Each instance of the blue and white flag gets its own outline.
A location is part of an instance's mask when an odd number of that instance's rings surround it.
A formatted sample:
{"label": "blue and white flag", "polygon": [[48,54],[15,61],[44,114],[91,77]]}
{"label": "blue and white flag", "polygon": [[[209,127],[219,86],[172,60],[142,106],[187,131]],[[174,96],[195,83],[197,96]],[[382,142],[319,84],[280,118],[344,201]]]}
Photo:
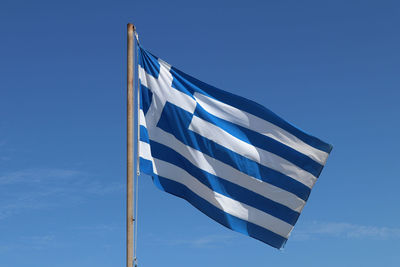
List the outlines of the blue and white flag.
{"label": "blue and white flag", "polygon": [[283,247],[289,236],[328,157],[332,146],[296,128],[266,108],[252,101],[219,89],[193,78],[139,47],[139,73],[141,98],[139,115],[140,123],[140,134],[139,151],[141,172],[152,176],[154,182],[160,189],[184,199],[208,216],[223,225],[233,230],[255,238],[276,248]]}

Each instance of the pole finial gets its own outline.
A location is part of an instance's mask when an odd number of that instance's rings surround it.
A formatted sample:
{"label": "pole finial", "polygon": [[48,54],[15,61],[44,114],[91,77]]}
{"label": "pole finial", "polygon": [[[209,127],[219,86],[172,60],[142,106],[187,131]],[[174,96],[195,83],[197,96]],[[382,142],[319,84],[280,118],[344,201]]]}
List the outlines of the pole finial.
{"label": "pole finial", "polygon": [[133,31],[137,30],[136,29],[134,25],[135,24],[129,23],[127,25],[128,31],[132,30]]}

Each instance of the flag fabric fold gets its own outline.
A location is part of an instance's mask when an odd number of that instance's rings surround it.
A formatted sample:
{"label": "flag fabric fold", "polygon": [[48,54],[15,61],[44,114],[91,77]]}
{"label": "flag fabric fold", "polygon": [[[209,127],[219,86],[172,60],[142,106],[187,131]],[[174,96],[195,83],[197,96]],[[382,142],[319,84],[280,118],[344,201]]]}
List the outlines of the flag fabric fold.
{"label": "flag fabric fold", "polygon": [[155,185],[162,190],[184,199],[212,219],[233,230],[255,238],[276,248],[282,248],[286,242],[330,153],[332,146],[296,128],[266,108],[252,101],[219,89],[193,78],[139,47],[138,67],[140,86],[140,106],[139,115],[140,127],[139,156],[141,172],[152,176]]}

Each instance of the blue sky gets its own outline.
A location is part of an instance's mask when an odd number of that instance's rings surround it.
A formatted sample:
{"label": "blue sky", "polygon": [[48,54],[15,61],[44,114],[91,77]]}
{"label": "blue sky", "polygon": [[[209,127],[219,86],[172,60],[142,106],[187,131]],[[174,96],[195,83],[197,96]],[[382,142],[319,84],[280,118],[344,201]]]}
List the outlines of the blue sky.
{"label": "blue sky", "polygon": [[0,267],[45,266],[123,266],[125,262],[125,162],[126,22],[132,22],[137,26],[142,45],[169,63],[206,82],[261,103],[302,129],[332,144],[334,149],[284,250],[279,251],[260,242],[229,230],[212,221],[184,201],[156,189],[149,177],[140,176],[139,261],[140,266],[305,266],[398,266],[400,245],[399,178],[398,166],[399,158],[400,41],[400,4],[396,1],[106,1],[13,1],[5,0],[0,12]]}

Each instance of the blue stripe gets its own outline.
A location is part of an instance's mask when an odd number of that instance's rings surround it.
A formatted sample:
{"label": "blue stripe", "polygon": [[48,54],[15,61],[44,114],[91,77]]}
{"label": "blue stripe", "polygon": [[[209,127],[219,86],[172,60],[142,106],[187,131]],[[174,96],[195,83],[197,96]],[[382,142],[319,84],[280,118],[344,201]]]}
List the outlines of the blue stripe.
{"label": "blue stripe", "polygon": [[147,88],[147,87],[140,83],[140,95],[141,99],[140,104],[140,109],[142,109],[144,113],[145,116],[151,104],[152,100],[153,94],[150,89]]}
{"label": "blue stripe", "polygon": [[149,138],[147,128],[142,125],[140,125],[140,141],[142,141],[148,143],[149,143]]}
{"label": "blue stripe", "polygon": [[283,247],[287,240],[281,236],[250,222],[243,220],[224,212],[197,195],[184,185],[153,173],[153,181],[158,188],[169,193],[186,200],[203,213],[212,219],[225,226],[230,229],[252,237],[279,249]]}
{"label": "blue stripe", "polygon": [[254,131],[219,118],[211,114],[206,111],[198,104],[194,114],[203,119],[215,125],[224,130],[230,134],[243,141],[247,143],[270,152],[283,158],[306,171],[318,177],[324,165],[322,165],[303,154],[283,144],[278,141]]}
{"label": "blue stripe", "polygon": [[[294,194],[303,200],[307,200],[310,193],[310,188],[288,176],[248,159],[208,139],[203,137],[188,129],[193,114],[190,113],[168,102],[167,102],[164,107],[162,114],[157,126],[167,132],[172,134],[183,143],[208,155],[235,168],[240,171],[258,179],[276,186]],[[179,128],[175,126],[179,124]]]}
{"label": "blue stripe", "polygon": [[164,145],[157,142],[151,141],[151,150],[153,158],[157,158],[170,163],[179,167],[187,172],[203,184],[212,190],[226,196],[265,212],[290,224],[294,225],[300,214],[297,212],[283,205],[273,201],[245,188],[202,170],[196,166],[176,151]]}
{"label": "blue stripe", "polygon": [[158,78],[160,71],[160,63],[158,62],[158,58],[156,57],[139,46],[139,65],[149,74],[156,78]]}
{"label": "blue stripe", "polygon": [[139,159],[140,168],[140,172],[144,174],[151,175],[153,175],[153,169],[152,162],[149,160],[145,159],[141,157]]}
{"label": "blue stripe", "polygon": [[170,70],[170,72],[173,78],[172,85],[173,88],[177,89],[177,90],[186,94],[192,97],[195,92],[201,92],[201,89],[192,84],[187,80],[183,79],[176,71],[176,70],[177,69],[172,66]]}

